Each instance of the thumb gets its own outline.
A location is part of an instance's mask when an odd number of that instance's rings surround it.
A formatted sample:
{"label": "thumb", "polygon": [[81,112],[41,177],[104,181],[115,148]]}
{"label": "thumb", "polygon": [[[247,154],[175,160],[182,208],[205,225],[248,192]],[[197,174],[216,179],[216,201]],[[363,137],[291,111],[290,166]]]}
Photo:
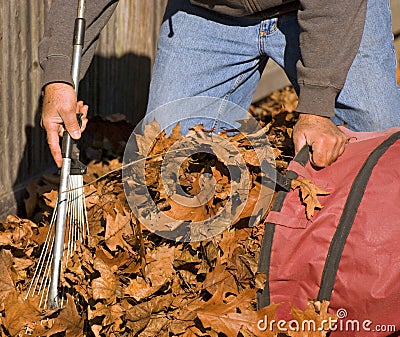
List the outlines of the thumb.
{"label": "thumb", "polygon": [[78,139],[81,137],[81,133],[79,125],[75,113],[70,113],[63,116],[64,117],[63,120],[66,131],[68,132],[73,139]]}
{"label": "thumb", "polygon": [[306,145],[307,145],[307,141],[305,136],[302,132],[300,135],[294,135],[293,139],[295,151],[295,155],[296,154]]}

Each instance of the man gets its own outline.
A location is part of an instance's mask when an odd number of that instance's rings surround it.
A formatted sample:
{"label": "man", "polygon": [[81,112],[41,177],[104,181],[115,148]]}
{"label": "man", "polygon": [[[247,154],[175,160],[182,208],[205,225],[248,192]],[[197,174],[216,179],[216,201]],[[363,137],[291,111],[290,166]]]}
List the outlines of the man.
{"label": "man", "polygon": [[[272,58],[283,67],[299,96],[298,111],[300,115],[292,136],[297,151],[306,143],[312,147],[312,160],[316,166],[324,167],[329,165],[343,153],[346,141],[344,136],[334,124],[346,124],[349,128],[359,131],[375,131],[400,124],[400,96],[395,77],[396,64],[391,29],[391,14],[388,0],[337,0],[169,0],[160,33],[158,48],[151,84],[148,111],[179,98],[199,95],[217,97],[234,102],[247,110],[261,73],[268,59]],[[53,0],[40,50],[40,62],[44,72],[44,96],[42,123],[47,132],[49,146],[57,165],[61,166],[61,155],[58,138],[63,124],[73,138],[78,139],[84,127],[80,130],[74,114],[80,112],[86,116],[87,108],[81,102],[77,104],[69,72],[72,49],[71,42],[76,6],[69,1]],[[83,57],[82,76],[87,69],[93,56],[98,34],[110,17],[116,5],[116,0],[87,1],[87,20],[88,26]]]}

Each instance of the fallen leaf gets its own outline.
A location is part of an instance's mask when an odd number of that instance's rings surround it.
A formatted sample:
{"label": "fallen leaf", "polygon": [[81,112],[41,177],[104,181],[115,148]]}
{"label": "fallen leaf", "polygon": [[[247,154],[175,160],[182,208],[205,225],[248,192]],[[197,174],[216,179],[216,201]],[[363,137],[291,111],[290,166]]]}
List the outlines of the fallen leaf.
{"label": "fallen leaf", "polygon": [[197,305],[194,311],[190,306],[184,306],[182,309],[181,307],[178,313],[174,313],[173,319],[170,323],[169,327],[169,331],[174,335],[179,335],[183,334],[190,329],[195,325],[195,320],[197,317],[196,309],[197,311],[198,307]]}
{"label": "fallen leaf", "polygon": [[31,259],[25,258],[19,258],[13,257],[13,268],[17,274],[17,278],[16,282],[23,280],[25,280],[27,275],[26,269],[27,269],[33,265],[34,263]]}
{"label": "fallen leaf", "polygon": [[121,297],[121,290],[119,281],[115,274],[115,268],[111,268],[107,265],[100,259],[97,256],[94,260],[94,264],[93,266],[95,270],[99,271],[100,276],[94,279],[91,284],[93,295],[93,300],[105,300],[106,303],[111,304],[116,302],[117,297]]}
{"label": "fallen leaf", "polygon": [[[329,330],[329,322],[331,322],[331,327],[334,327],[338,319],[336,315],[328,313],[329,301],[310,301],[305,311],[303,311],[292,306],[291,309],[291,314],[294,320],[298,324],[290,324],[293,325],[286,333],[291,337],[326,337]],[[299,331],[292,331],[297,330]]]}
{"label": "fallen leaf", "polygon": [[320,203],[317,196],[320,195],[328,195],[331,193],[321,189],[315,185],[312,181],[306,178],[300,178],[292,180],[291,185],[292,189],[300,188],[300,192],[302,201],[306,206],[306,211],[307,219],[311,219],[314,214],[315,209],[320,209],[323,207]]}
{"label": "fallen leaf", "polygon": [[[152,315],[162,312],[167,310],[171,304],[173,300],[173,294],[166,294],[165,296],[159,297],[155,297],[148,301],[144,302],[138,304],[133,306],[129,306],[129,309],[126,309],[126,313],[125,317],[128,321],[127,325],[129,326],[132,331],[132,335],[135,335],[147,327],[151,319]],[[163,316],[161,313],[161,317]]]}
{"label": "fallen leaf", "polygon": [[239,290],[238,285],[233,274],[227,270],[226,265],[221,264],[218,258],[214,269],[206,274],[206,277],[203,283],[203,289],[214,295],[218,290],[224,294],[228,293],[233,294],[238,294]]}
{"label": "fallen leaf", "polygon": [[137,301],[139,301],[150,296],[160,289],[160,286],[151,286],[147,283],[146,283],[144,279],[141,278],[131,279],[128,286],[124,288],[124,294],[129,296],[133,298]]}
{"label": "fallen leaf", "polygon": [[130,225],[131,217],[129,212],[122,213],[115,208],[115,213],[116,213],[115,217],[111,214],[107,214],[106,222],[106,226],[105,239],[106,244],[111,251],[116,251],[119,247],[123,248],[127,246],[126,242],[123,236],[132,235],[132,230]]}
{"label": "fallen leaf", "polygon": [[0,250],[0,276],[1,274],[0,281],[0,302],[4,301],[9,295],[11,293],[15,291],[15,287],[13,279],[17,277],[13,271],[12,272],[13,258],[11,252],[7,250]]}
{"label": "fallen leaf", "polygon": [[57,333],[61,332],[65,332],[65,337],[79,337],[84,336],[84,320],[79,314],[76,308],[73,297],[67,293],[67,302],[65,306],[61,311],[50,330],[47,331],[43,336],[49,337]]}
{"label": "fallen leaf", "polygon": [[0,232],[0,246],[4,246],[11,245],[13,244],[12,237],[12,233],[9,231],[3,231],[5,232]]}
{"label": "fallen leaf", "polygon": [[88,319],[91,320],[97,317],[102,317],[103,315],[102,324],[103,326],[114,325],[114,331],[118,331],[120,326],[123,322],[122,316],[125,314],[125,310],[119,304],[107,305],[100,303],[96,303],[94,309],[89,311]]}
{"label": "fallen leaf", "polygon": [[396,72],[396,76],[398,85],[400,86],[400,67],[397,67]]}
{"label": "fallen leaf", "polygon": [[5,308],[5,316],[6,317],[2,318],[4,326],[5,326],[12,336],[16,336],[24,332],[27,326],[32,326],[32,322],[39,322],[41,318],[41,312],[34,303],[28,300],[26,302],[19,293],[18,295],[14,288],[13,291],[9,293],[8,297],[4,300]]}
{"label": "fallen leaf", "polygon": [[144,128],[144,134],[143,136],[138,134],[136,136],[136,140],[139,152],[139,154],[143,155],[145,157],[149,156],[152,150],[155,141],[159,135],[161,131],[161,129],[159,124],[155,119],[150,123],[145,125]]}
{"label": "fallen leaf", "polygon": [[51,191],[43,194],[43,197],[46,205],[54,209],[55,208],[58,196],[58,192],[57,190],[53,190]]}
{"label": "fallen leaf", "polygon": [[275,325],[272,332],[269,330],[261,331],[258,326],[259,321],[268,317],[268,320],[275,319],[275,312],[279,305],[280,304],[272,304],[257,311],[252,309],[251,304],[255,296],[255,291],[251,289],[247,289],[227,303],[223,299],[222,292],[217,292],[209,301],[204,304],[203,308],[200,308],[197,313],[200,320],[205,328],[211,328],[216,331],[221,332],[228,336],[237,336],[238,332],[245,327],[255,335],[258,336],[263,336],[276,337],[279,331]]}
{"label": "fallen leaf", "polygon": [[161,337],[168,337],[169,335],[167,328],[169,322],[168,318],[162,315],[158,316],[150,319],[144,330],[139,334],[138,333],[138,337],[152,337],[156,336]]}
{"label": "fallen leaf", "polygon": [[242,325],[239,331],[241,337],[256,337],[258,336],[254,334],[250,329],[243,325],[243,327]]}
{"label": "fallen leaf", "polygon": [[208,335],[204,332],[203,332],[196,327],[194,326],[187,328],[185,332],[180,336],[185,337],[195,337],[202,336],[206,336]]}

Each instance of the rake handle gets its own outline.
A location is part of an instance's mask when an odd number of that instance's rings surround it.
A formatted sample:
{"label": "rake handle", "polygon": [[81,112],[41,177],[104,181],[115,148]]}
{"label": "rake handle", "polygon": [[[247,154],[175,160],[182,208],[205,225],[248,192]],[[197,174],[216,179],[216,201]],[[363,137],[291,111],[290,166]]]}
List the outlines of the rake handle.
{"label": "rake handle", "polygon": [[[48,307],[51,309],[60,308],[59,293],[59,284],[61,271],[64,246],[65,229],[68,201],[68,181],[71,168],[72,156],[74,141],[66,130],[63,135],[62,148],[62,166],[60,174],[60,179],[59,194],[57,208],[57,217],[55,231],[54,245],[52,255],[53,255],[52,268],[49,288]],[[73,50],[71,70],[71,74],[74,84],[75,93],[78,93],[81,58],[84,41],[85,29],[85,21],[84,17],[85,7],[85,0],[78,0],[78,5],[77,16],[75,20],[73,43]]]}

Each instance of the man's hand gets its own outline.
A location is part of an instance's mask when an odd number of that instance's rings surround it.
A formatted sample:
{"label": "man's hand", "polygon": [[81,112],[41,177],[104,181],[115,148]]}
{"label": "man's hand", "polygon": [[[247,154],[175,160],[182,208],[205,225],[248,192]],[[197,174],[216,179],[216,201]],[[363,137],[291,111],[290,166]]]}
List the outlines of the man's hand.
{"label": "man's hand", "polygon": [[346,140],[345,136],[334,124],[329,118],[315,115],[304,114],[300,114],[299,119],[294,128],[293,133],[293,138],[296,154],[304,145],[308,144],[312,149],[312,163],[318,167],[325,167],[331,164],[344,152]]}
{"label": "man's hand", "polygon": [[[47,139],[51,153],[58,167],[61,167],[62,163],[62,157],[59,142],[59,138],[63,133],[65,129],[67,130],[73,139],[79,139],[81,136],[81,132],[85,129],[87,122],[87,117],[88,106],[84,105],[82,101],[77,102],[76,94],[74,90],[69,84],[61,83],[51,83],[46,86],[44,94],[42,112],[41,124],[45,129],[47,133]],[[82,125],[80,129],[77,119],[76,114],[82,114]]]}

